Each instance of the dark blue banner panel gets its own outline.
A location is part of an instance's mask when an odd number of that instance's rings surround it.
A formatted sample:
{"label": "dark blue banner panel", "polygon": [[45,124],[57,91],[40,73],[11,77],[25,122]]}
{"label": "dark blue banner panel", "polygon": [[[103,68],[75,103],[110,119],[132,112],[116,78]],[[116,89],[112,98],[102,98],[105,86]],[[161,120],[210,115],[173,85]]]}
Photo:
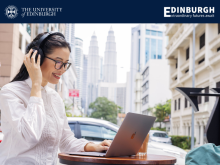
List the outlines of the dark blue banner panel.
{"label": "dark blue banner panel", "polygon": [[37,1],[5,1],[1,2],[0,9],[0,23],[218,23],[220,19],[219,6],[218,0],[213,3],[207,1],[204,3],[196,1],[181,1],[181,3],[176,2],[138,0],[134,1],[126,1],[122,0],[114,1],[115,0],[109,1],[98,0],[92,1],[79,1],[74,0],[70,1],[45,1],[39,0]]}

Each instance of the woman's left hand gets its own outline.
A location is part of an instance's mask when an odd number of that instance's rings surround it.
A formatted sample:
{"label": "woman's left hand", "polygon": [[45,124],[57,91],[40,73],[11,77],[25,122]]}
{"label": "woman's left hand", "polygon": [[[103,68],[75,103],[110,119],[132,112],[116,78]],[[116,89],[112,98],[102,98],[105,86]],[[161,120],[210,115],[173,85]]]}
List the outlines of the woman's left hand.
{"label": "woman's left hand", "polygon": [[102,142],[98,144],[92,143],[87,143],[87,145],[86,145],[84,150],[87,152],[92,152],[96,151],[94,152],[99,152],[103,151],[108,150],[112,142],[112,140],[106,140],[102,141]]}

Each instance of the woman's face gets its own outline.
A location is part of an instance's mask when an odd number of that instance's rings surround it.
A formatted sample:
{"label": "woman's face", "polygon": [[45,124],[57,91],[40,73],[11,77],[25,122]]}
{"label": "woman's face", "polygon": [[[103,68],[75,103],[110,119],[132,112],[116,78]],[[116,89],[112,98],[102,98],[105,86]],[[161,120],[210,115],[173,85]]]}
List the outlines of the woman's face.
{"label": "woman's face", "polygon": [[[45,86],[48,82],[53,84],[57,84],[59,81],[61,75],[65,72],[64,67],[58,70],[55,67],[55,61],[52,61],[54,60],[59,61],[63,61],[61,62],[66,63],[70,60],[69,59],[70,52],[68,48],[55,48],[52,54],[46,55],[51,59],[45,58],[42,65],[41,64],[42,78],[42,86]],[[53,60],[51,60],[52,58]]]}

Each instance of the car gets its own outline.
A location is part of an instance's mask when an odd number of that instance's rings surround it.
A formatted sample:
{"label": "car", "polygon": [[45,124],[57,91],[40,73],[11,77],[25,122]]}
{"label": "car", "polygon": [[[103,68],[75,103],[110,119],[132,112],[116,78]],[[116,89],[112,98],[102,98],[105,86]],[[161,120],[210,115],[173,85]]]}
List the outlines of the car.
{"label": "car", "polygon": [[161,143],[172,144],[171,137],[168,136],[166,132],[162,131],[154,130],[150,130],[149,135],[149,141],[157,142]]}
{"label": "car", "polygon": [[[106,139],[111,140],[113,140],[117,132],[118,132],[119,126],[116,125],[108,121],[103,120],[99,119],[90,118],[76,117],[68,117],[68,123],[72,131],[75,135],[76,138],[84,138],[95,143],[99,143]],[[148,146],[148,151],[147,149],[148,154],[161,155],[174,156],[177,160],[177,161],[175,165],[185,165],[185,157],[187,153],[187,152],[180,148],[169,144],[164,143],[160,143],[153,141],[149,141]]]}

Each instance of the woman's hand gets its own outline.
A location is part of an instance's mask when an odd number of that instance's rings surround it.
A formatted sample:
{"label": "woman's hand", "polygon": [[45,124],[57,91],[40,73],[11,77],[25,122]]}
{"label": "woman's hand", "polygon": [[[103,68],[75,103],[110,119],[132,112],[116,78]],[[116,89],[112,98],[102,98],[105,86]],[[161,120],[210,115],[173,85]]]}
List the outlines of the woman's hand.
{"label": "woman's hand", "polygon": [[88,152],[95,152],[93,151],[98,152],[99,152],[103,151],[108,150],[112,142],[112,140],[104,140],[104,141],[98,144],[91,143],[87,143],[84,148],[85,151]]}
{"label": "woman's hand", "polygon": [[34,52],[31,58],[30,57],[33,51],[33,49],[30,49],[29,53],[25,56],[24,61],[24,63],[26,67],[30,77],[32,81],[32,84],[37,84],[41,85],[42,81],[42,73],[40,67],[40,55],[38,55],[37,63],[35,63],[35,59],[37,52],[37,51]]}

